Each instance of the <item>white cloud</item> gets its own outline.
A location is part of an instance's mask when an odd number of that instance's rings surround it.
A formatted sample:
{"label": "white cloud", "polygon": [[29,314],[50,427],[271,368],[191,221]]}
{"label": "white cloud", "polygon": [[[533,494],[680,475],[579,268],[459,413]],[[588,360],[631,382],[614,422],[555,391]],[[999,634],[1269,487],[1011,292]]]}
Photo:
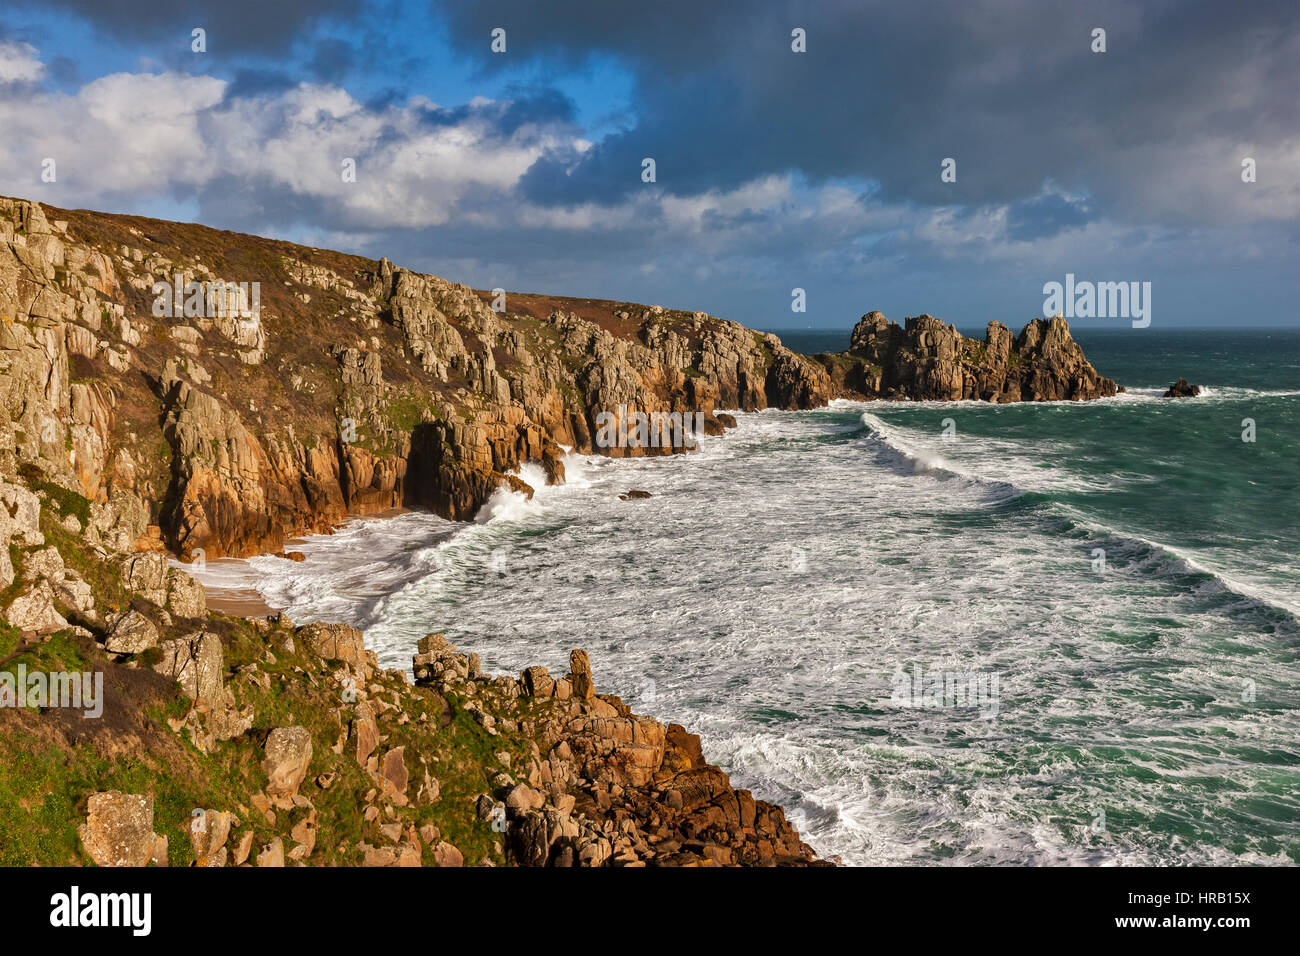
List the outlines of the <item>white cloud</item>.
{"label": "white cloud", "polygon": [[24,83],[35,82],[43,77],[46,69],[39,59],[37,48],[29,44],[16,41],[0,41],[0,84]]}
{"label": "white cloud", "polygon": [[[986,267],[1031,275],[1089,261],[1106,270],[1156,246],[1184,261],[1215,245],[1213,235],[1198,244],[1145,225],[1153,211],[1172,217],[1177,209],[1212,210],[1221,223],[1287,223],[1300,215],[1300,140],[1261,144],[1208,141],[1162,170],[1162,154],[1117,150],[1114,162],[1150,166],[1147,178],[1105,177],[1110,182],[1132,182],[1133,194],[1120,197],[1134,215],[1096,222],[1031,241],[1010,238],[1011,206],[935,207],[863,197],[867,186],[841,182],[810,185],[794,174],[762,175],[735,186],[679,195],[658,184],[634,190],[620,201],[541,205],[523,199],[520,181],[539,158],[582,154],[593,146],[568,122],[501,124],[508,105],[481,97],[452,112],[418,96],[401,105],[370,107],[336,86],[318,83],[231,99],[225,80],[179,73],[118,73],[93,80],[71,94],[22,86],[45,75],[35,48],[11,42],[0,47],[0,192],[61,205],[138,211],[186,196],[212,225],[311,235],[313,244],[391,256],[394,245],[428,246],[417,231],[437,227],[454,239],[474,231],[474,251],[438,252],[440,268],[458,264],[510,274],[525,260],[548,283],[568,274],[587,276],[594,262],[622,262],[635,276],[696,276],[789,288],[788,276],[815,272],[860,278],[888,268],[909,272]],[[1235,258],[1266,257],[1270,249],[1241,244],[1248,231],[1233,232]],[[1242,184],[1238,160],[1246,154],[1258,159],[1258,183]],[[58,183],[40,183],[42,158],[58,160]],[[1221,178],[1211,190],[1192,172],[1212,167]],[[343,159],[356,160],[356,183],[342,181]]]}
{"label": "white cloud", "polygon": [[[75,93],[0,91],[0,125],[7,133],[0,145],[0,189],[62,205],[102,205],[114,195],[140,200],[234,186],[265,195],[278,190],[282,197],[314,201],[333,224],[361,230],[441,226],[457,214],[459,203],[476,194],[508,194],[544,152],[583,145],[574,131],[527,123],[506,136],[495,125],[500,104],[481,98],[454,120],[429,115],[433,105],[424,97],[402,106],[369,109],[335,86],[308,84],[270,94],[226,100],[227,83],[217,78],[170,73],[112,74],[88,83]],[[38,77],[43,69],[33,48],[11,44],[1,48],[0,76]],[[51,186],[39,182],[40,161],[47,156],[58,160],[59,181]],[[347,157],[356,161],[356,182],[343,182],[342,163]]]}

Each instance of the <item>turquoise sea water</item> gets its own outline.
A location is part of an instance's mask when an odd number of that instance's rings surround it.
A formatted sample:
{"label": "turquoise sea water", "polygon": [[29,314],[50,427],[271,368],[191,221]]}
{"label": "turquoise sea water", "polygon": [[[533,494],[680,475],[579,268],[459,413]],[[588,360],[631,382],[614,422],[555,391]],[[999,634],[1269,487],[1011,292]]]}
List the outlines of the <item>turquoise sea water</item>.
{"label": "turquoise sea water", "polygon": [[[761,797],[784,804],[816,850],[851,863],[1300,863],[1300,332],[1158,332],[1150,329],[1076,334],[1093,364],[1130,390],[1103,402],[1011,405],[841,402],[811,412],[738,415],[739,427],[693,454],[638,462],[570,456],[568,485],[540,489],[532,501],[499,492],[475,523],[456,524],[423,514],[354,523],[337,535],[306,541],[307,562],[214,563],[212,583],[252,583],[295,618],[352,619],[388,666],[407,666],[417,637],[435,629],[482,655],[486,669],[510,672],[538,662],[562,672],[572,646],[590,650],[599,689],[620,693],[636,708],[701,732],[707,755]],[[978,676],[993,698],[899,696],[915,672]],[[1209,388],[1196,400],[1163,400],[1158,393],[1179,375]],[[782,337],[801,352],[842,348],[848,332],[818,341],[788,332]],[[623,503],[616,495],[633,487],[652,491],[653,499]],[[1254,419],[1254,442],[1242,441],[1243,419]]]}
{"label": "turquoise sea water", "polygon": [[[1075,333],[1092,365],[1130,390],[1128,396],[1095,405],[958,406],[884,406],[873,415],[946,458],[954,469],[991,480],[1021,478],[1027,487],[1019,506],[1055,506],[1063,516],[1155,541],[1300,614],[1300,371],[1300,331],[1274,330],[1219,332],[1200,330],[1123,330]],[[814,351],[843,346],[845,333],[786,333],[788,345]],[[1189,402],[1154,400],[1178,376],[1205,387],[1205,395]],[[932,444],[950,416],[957,431],[955,440]],[[1025,468],[1061,478],[1039,482],[1021,472]]]}

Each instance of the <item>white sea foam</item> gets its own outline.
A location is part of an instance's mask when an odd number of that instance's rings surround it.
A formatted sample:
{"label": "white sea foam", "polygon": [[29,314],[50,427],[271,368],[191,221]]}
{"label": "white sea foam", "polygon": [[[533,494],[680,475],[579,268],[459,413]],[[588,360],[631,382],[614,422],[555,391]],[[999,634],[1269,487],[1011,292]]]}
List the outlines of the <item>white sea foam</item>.
{"label": "white sea foam", "polygon": [[[1295,794],[1277,790],[1259,751],[1289,752],[1300,733],[1300,667],[1249,606],[1222,607],[1214,594],[1188,588],[1155,548],[1133,542],[1134,573],[1092,574],[1089,549],[1110,531],[1016,505],[1017,494],[1078,480],[1062,469],[1035,467],[1025,450],[983,439],[927,436],[883,420],[873,406],[839,405],[815,412],[739,414],[737,430],[690,455],[627,460],[569,455],[565,486],[535,486],[533,501],[505,492],[480,522],[455,524],[422,514],[351,523],[339,533],[301,542],[306,563],[254,558],[243,578],[212,561],[207,574],[256,584],[297,621],[318,617],[358,622],[385,667],[406,667],[417,637],[434,629],[483,656],[485,670],[511,673],[535,663],[563,672],[573,646],[590,651],[598,686],[651,713],[702,733],[706,754],[761,798],[782,803],[813,846],[852,863],[1287,863],[1283,838],[1240,830],[1243,804],[1283,817],[1300,813]],[[1002,691],[997,720],[951,709],[898,708],[890,704],[890,675],[917,662],[928,668],[997,673]],[[1259,701],[1247,708],[1233,695],[1243,676],[1256,680]],[[650,490],[650,500],[619,501],[630,487]],[[1184,823],[1177,838],[1159,826],[1170,814]],[[1111,819],[1105,832],[1091,829],[1098,809]],[[1156,573],[1138,573],[1142,553],[1156,561]]]}

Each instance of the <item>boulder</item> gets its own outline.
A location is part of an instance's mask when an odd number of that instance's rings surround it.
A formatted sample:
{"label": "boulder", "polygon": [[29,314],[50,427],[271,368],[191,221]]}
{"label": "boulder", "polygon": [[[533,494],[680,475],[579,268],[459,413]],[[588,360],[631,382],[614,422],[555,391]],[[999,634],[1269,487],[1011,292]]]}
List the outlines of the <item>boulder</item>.
{"label": "boulder", "polygon": [[352,745],[354,754],[359,765],[365,767],[378,742],[378,727],[376,718],[371,705],[363,700],[356,704],[355,714],[349,729],[349,741]]}
{"label": "boulder", "polygon": [[198,632],[182,638],[161,642],[158,646],[161,652],[161,659],[153,665],[154,669],[178,681],[183,694],[198,703],[213,709],[226,707],[223,679],[223,651],[220,637],[210,632]]}
{"label": "boulder", "polygon": [[10,484],[0,481],[0,503],[3,507],[0,518],[9,537],[17,539],[17,543],[25,547],[37,547],[45,544],[45,538],[40,529],[40,500],[38,496],[20,485]]}
{"label": "boulder", "polygon": [[243,833],[238,842],[232,858],[233,865],[239,866],[245,863],[249,858],[254,838],[254,831],[250,828]]}
{"label": "boulder", "polygon": [[167,589],[167,607],[174,614],[183,618],[198,618],[203,616],[207,609],[205,592],[201,584],[186,572],[177,568],[169,568],[166,575]]}
{"label": "boulder", "polygon": [[307,774],[312,754],[311,735],[303,726],[291,726],[272,730],[267,739],[265,747],[265,758],[262,765],[268,777],[267,793],[273,798],[285,802],[290,802]]}
{"label": "boulder", "polygon": [[256,857],[256,867],[283,867],[285,858],[283,843],[280,837],[275,837],[271,842],[263,847]]}
{"label": "boulder", "polygon": [[69,623],[59,612],[56,606],[54,593],[48,581],[41,579],[23,590],[18,597],[14,599],[4,613],[4,619],[16,629],[45,634],[52,633],[69,627]]}
{"label": "boulder", "polygon": [[225,858],[223,852],[232,826],[238,823],[237,818],[229,812],[210,810],[199,810],[192,814],[189,825],[189,835],[196,865],[202,867],[216,865],[219,858],[223,864]]}
{"label": "boulder", "polygon": [[113,653],[126,654],[138,654],[157,645],[160,637],[157,627],[146,617],[134,608],[119,615],[110,622],[108,634],[105,640],[105,649]]}
{"label": "boulder", "polygon": [[514,815],[521,815],[529,810],[540,810],[545,802],[544,794],[531,789],[528,785],[521,783],[514,786],[506,796],[505,803],[508,810]]}
{"label": "boulder", "polygon": [[45,547],[27,555],[22,564],[24,576],[30,579],[45,579],[53,585],[62,582],[66,572],[63,560],[57,549],[53,547]]}
{"label": "boulder", "polygon": [[168,566],[165,552],[131,554],[122,560],[123,582],[129,590],[160,606],[165,606],[167,597],[167,578]]}
{"label": "boulder", "polygon": [[462,852],[450,843],[445,841],[440,841],[431,848],[436,864],[440,867],[462,867],[464,862]]}
{"label": "boulder", "polygon": [[296,637],[309,651],[326,660],[339,661],[358,667],[366,667],[366,658],[364,640],[362,632],[346,624],[312,623],[299,627],[295,633]]}
{"label": "boulder", "polygon": [[409,777],[404,758],[405,747],[399,746],[385,753],[380,763],[382,776],[387,786],[393,793],[405,795],[408,787]]}
{"label": "boulder", "polygon": [[551,697],[554,691],[555,681],[549,674],[545,667],[533,666],[524,670],[521,676],[521,680],[527,694],[536,697]]}
{"label": "boulder", "polygon": [[92,794],[88,801],[86,822],[78,828],[78,835],[84,849],[97,865],[108,867],[141,867],[146,865],[154,854],[157,838],[153,830],[153,802],[151,797],[108,791]]}

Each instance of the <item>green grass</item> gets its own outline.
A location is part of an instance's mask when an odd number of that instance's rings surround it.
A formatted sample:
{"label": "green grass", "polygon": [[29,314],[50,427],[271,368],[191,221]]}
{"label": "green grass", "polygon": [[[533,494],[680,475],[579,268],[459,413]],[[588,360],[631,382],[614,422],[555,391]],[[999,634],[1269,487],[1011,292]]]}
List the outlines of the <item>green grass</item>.
{"label": "green grass", "polygon": [[24,463],[18,468],[19,475],[32,491],[45,494],[50,501],[58,508],[60,518],[75,515],[84,527],[88,523],[90,515],[90,501],[81,495],[47,479],[39,469],[30,463]]}
{"label": "green grass", "polygon": [[[240,705],[253,704],[257,718],[248,737],[220,744],[207,755],[167,728],[166,719],[185,716],[190,703],[178,696],[162,707],[143,707],[142,744],[109,759],[88,744],[65,749],[20,733],[0,737],[0,865],[61,865],[90,863],[80,847],[75,828],[85,819],[87,796],[103,789],[154,796],[155,831],[168,836],[171,865],[187,865],[193,858],[186,827],[194,808],[231,811],[241,819],[227,843],[231,851],[245,828],[254,828],[254,853],[277,835],[284,839],[286,854],[293,844],[287,833],[304,811],[280,812],[273,826],[251,807],[251,795],[265,787],[259,742],[272,727],[302,725],[312,734],[313,758],[301,792],[314,802],[320,823],[312,865],[357,865],[363,861],[356,844],[391,845],[374,824],[364,822],[365,794],[377,786],[346,747],[340,755],[331,748],[345,731],[353,707],[343,703],[332,665],[304,652],[288,653],[280,645],[287,632],[270,635],[276,663],[264,660],[269,638],[244,620],[214,615],[209,628],[223,635],[227,670],[254,662],[271,677],[269,690],[241,678],[230,682]],[[474,864],[487,855],[499,866],[508,862],[496,847],[500,839],[475,813],[476,796],[492,789],[491,779],[501,768],[494,754],[508,750],[516,767],[528,756],[528,742],[519,734],[491,736],[454,702],[452,724],[438,728],[441,702],[432,694],[385,673],[374,676],[386,699],[399,693],[408,724],[381,715],[381,733],[387,738],[377,753],[405,744],[411,803],[378,821],[420,826],[431,823]],[[74,637],[57,635],[28,663],[56,669],[89,669]],[[441,799],[433,803],[414,803],[423,779],[422,754],[441,787]],[[0,651],[17,643],[17,634],[0,629]],[[328,791],[314,785],[317,774],[337,774]],[[424,863],[431,865],[434,858],[426,847]]]}
{"label": "green grass", "polygon": [[[114,607],[125,607],[131,602],[131,594],[123,584],[120,572],[116,566],[100,560],[86,548],[81,535],[71,533],[55,520],[48,510],[43,508],[41,512],[41,531],[45,535],[47,546],[54,546],[58,551],[66,567],[74,571],[91,587],[96,606],[102,609]],[[83,522],[83,526],[88,522],[87,517]]]}

